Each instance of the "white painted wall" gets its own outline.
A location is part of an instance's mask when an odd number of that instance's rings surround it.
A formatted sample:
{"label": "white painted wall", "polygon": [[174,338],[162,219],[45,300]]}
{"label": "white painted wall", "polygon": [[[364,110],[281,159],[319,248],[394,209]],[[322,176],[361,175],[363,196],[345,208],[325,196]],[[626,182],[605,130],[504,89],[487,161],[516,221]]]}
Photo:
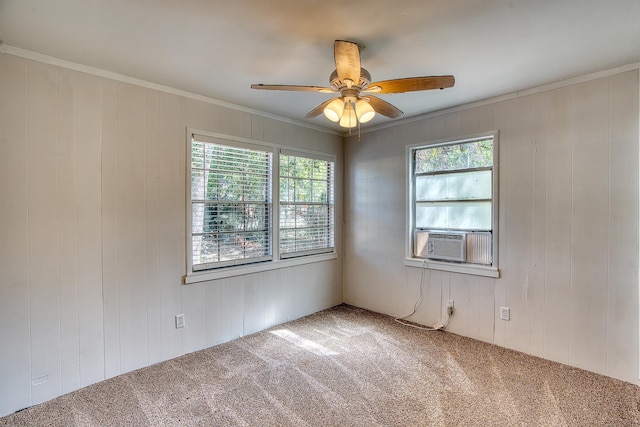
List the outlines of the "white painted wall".
{"label": "white painted wall", "polygon": [[[449,331],[638,384],[638,284],[639,80],[637,67],[629,71],[559,87],[454,110],[404,124],[363,134],[360,142],[352,136],[345,145],[345,212],[344,299],[347,303],[395,316],[408,315],[418,297],[421,269],[404,265],[406,203],[405,193],[406,179],[405,146],[413,144],[495,130],[500,132],[499,249],[500,279],[429,270],[424,271],[424,300],[413,320],[430,325],[439,320],[448,298],[455,301],[455,312]],[[511,321],[500,321],[499,307],[511,307]]]}
{"label": "white painted wall", "polygon": [[[342,243],[342,137],[189,98],[0,53],[0,416],[110,377],[242,336],[340,303],[342,299],[342,259],[195,284],[181,285],[185,270],[185,180],[187,127],[313,150],[337,156],[336,243],[340,251]],[[175,330],[174,314],[185,313],[186,328]]]}

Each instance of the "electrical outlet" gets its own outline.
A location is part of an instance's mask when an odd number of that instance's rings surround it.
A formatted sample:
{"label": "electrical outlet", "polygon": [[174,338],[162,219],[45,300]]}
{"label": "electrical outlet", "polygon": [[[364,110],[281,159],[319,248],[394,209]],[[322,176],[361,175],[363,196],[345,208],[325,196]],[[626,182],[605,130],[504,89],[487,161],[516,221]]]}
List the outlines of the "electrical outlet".
{"label": "electrical outlet", "polygon": [[184,314],[179,314],[175,316],[175,327],[178,328],[184,328],[185,326],[185,319]]}
{"label": "electrical outlet", "polygon": [[500,316],[501,320],[509,321],[510,319],[510,308],[506,307],[500,307]]}
{"label": "electrical outlet", "polygon": [[454,300],[447,300],[447,315],[449,316],[453,315],[454,309]]}

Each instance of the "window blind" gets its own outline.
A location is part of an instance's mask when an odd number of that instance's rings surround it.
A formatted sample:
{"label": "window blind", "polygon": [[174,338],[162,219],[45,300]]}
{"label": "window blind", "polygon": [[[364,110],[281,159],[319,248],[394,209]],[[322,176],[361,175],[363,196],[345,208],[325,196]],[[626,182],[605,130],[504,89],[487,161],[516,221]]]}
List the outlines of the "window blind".
{"label": "window blind", "polygon": [[280,152],[280,172],[279,191],[280,200],[279,213],[279,248],[281,258],[285,258],[334,251],[334,162],[323,158],[314,158],[288,152]]}
{"label": "window blind", "polygon": [[272,153],[263,149],[232,145],[214,140],[209,140],[193,135],[191,147],[191,240],[192,270],[194,271],[267,260],[271,259],[271,187]]}

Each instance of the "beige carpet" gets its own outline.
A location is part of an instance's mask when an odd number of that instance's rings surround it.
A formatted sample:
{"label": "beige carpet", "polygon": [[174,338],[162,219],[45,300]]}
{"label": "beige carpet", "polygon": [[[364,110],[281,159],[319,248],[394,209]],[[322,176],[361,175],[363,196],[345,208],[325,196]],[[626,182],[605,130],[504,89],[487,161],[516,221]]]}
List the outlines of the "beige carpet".
{"label": "beige carpet", "polygon": [[444,332],[424,332],[397,324],[390,317],[343,305],[268,330],[111,379],[0,419],[0,425],[66,426],[163,425],[244,426],[510,426],[611,426],[640,425],[640,388],[634,385]]}

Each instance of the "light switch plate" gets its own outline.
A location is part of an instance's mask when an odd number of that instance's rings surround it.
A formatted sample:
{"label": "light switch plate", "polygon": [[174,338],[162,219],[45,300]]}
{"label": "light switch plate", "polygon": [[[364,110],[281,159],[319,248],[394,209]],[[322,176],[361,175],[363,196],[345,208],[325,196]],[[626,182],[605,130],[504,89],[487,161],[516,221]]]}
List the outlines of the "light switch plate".
{"label": "light switch plate", "polygon": [[175,316],[175,324],[177,329],[180,328],[184,328],[185,326],[185,319],[184,314],[179,314]]}

